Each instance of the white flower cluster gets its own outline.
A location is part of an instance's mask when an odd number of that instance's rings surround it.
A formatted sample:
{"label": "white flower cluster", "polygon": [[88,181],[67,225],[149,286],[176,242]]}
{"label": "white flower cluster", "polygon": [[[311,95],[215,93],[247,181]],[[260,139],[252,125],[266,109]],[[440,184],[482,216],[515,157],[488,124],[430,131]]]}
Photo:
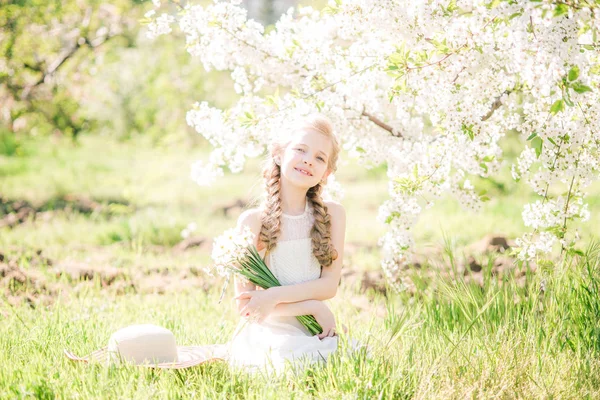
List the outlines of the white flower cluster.
{"label": "white flower cluster", "polygon": [[579,218],[583,221],[588,221],[590,214],[587,207],[588,205],[583,203],[583,199],[580,197],[577,198],[560,196],[555,199],[551,199],[546,202],[539,200],[532,204],[526,204],[522,214],[523,220],[526,226],[534,228],[536,230],[541,230],[555,228],[564,225],[565,221],[575,218]]}
{"label": "white flower cluster", "polygon": [[226,231],[220,236],[214,239],[211,257],[214,262],[214,270],[221,276],[229,277],[231,272],[230,268],[235,268],[234,263],[245,256],[247,248],[254,243],[254,236],[249,227],[245,226],[241,232],[236,228],[232,228]]}
{"label": "white flower cluster", "polygon": [[322,198],[325,200],[330,200],[340,202],[343,198],[345,193],[341,185],[336,179],[334,175],[329,175],[328,177],[322,193]]}
{"label": "white flower cluster", "polygon": [[209,186],[216,181],[217,178],[224,175],[222,168],[211,163],[207,164],[201,160],[197,160],[192,164],[190,174],[190,178],[196,183],[201,186]]}
{"label": "white flower cluster", "polygon": [[[171,24],[175,22],[175,18],[169,14],[163,13],[151,22],[148,26],[148,30],[146,34],[148,38],[153,39],[157,38],[159,36],[171,33],[172,31]],[[145,16],[149,18],[153,17],[156,13],[148,12]]]}
{"label": "white flower cluster", "polygon": [[[227,111],[220,110],[200,102],[187,114],[187,121],[215,147],[207,163],[196,165],[198,183],[209,183],[222,174],[225,165],[235,172],[242,170],[246,158],[259,156],[275,136],[288,134],[293,120],[317,110],[329,115],[348,152],[367,168],[387,163],[390,200],[382,205],[379,218],[391,226],[380,242],[384,250],[382,265],[390,277],[399,270],[413,244],[411,231],[421,211],[446,192],[456,196],[466,207],[477,210],[481,197],[471,183],[471,176],[494,176],[501,167],[502,151],[498,143],[508,130],[518,132],[526,145],[512,169],[514,179],[521,179],[544,199],[525,207],[523,216],[533,232],[521,239],[522,257],[530,258],[551,250],[557,240],[564,245],[571,222],[587,218],[584,189],[598,179],[600,170],[598,131],[600,124],[600,51],[592,39],[600,34],[600,13],[581,3],[577,8],[555,2],[494,2],[493,6],[486,0],[466,0],[462,2],[357,0],[331,1],[322,12],[308,7],[284,14],[270,31],[248,17],[245,9],[237,6],[238,1],[217,1],[205,6],[187,4],[178,25],[185,35],[188,52],[202,61],[205,68],[230,71],[239,99]],[[162,17],[152,32],[167,32],[170,19]],[[556,188],[567,186],[567,192],[558,196]]]}
{"label": "white flower cluster", "polygon": [[518,257],[522,259],[535,259],[540,254],[546,254],[552,251],[552,249],[557,240],[555,236],[549,232],[541,232],[538,236],[532,233],[528,233],[519,238],[516,239],[516,244],[519,249]]}

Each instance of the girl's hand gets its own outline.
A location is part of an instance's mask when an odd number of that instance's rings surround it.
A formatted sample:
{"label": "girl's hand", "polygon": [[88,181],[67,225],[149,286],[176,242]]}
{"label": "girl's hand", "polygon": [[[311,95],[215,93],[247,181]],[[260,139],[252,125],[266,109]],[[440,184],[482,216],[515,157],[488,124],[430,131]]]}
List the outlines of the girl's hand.
{"label": "girl's hand", "polygon": [[242,309],[246,306],[249,301],[248,299],[243,299],[245,300],[236,300],[237,309],[238,313],[241,313]]}
{"label": "girl's hand", "polygon": [[247,304],[241,309],[240,314],[241,317],[248,318],[255,322],[261,322],[273,311],[277,304],[276,298],[267,290],[253,290],[240,293],[239,295],[234,298],[237,300],[246,300]]}
{"label": "girl's hand", "polygon": [[318,301],[318,306],[316,306],[315,311],[313,315],[319,324],[323,328],[323,332],[318,335],[319,339],[322,339],[326,337],[332,337],[337,335],[336,330],[336,322],[333,314],[329,308],[324,302]]}

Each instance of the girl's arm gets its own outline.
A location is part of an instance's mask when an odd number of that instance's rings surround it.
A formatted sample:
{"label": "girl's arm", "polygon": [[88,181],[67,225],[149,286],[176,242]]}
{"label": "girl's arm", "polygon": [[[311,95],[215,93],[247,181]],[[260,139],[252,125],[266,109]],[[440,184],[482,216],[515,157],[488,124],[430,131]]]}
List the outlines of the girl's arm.
{"label": "girl's arm", "polygon": [[318,312],[320,307],[327,307],[323,302],[316,300],[307,300],[293,303],[281,303],[276,306],[270,316],[292,316],[313,315]]}
{"label": "girl's arm", "polygon": [[269,315],[272,316],[288,316],[292,317],[304,315],[313,315],[323,330],[318,336],[321,339],[328,336],[330,337],[336,335],[336,323],[334,315],[329,308],[324,302],[316,300],[306,300],[301,302],[291,303],[279,303]]}
{"label": "girl's arm", "polygon": [[[256,246],[258,241],[258,235],[260,228],[260,221],[258,217],[258,211],[254,209],[250,209],[243,212],[238,218],[236,228],[239,233],[243,230],[244,226],[248,226],[254,235],[255,235],[254,246]],[[244,281],[236,274],[234,274],[235,288],[235,297],[238,313],[246,306],[250,299],[242,299],[238,298],[239,294],[249,291],[254,291],[258,288],[254,284],[248,281]]]}
{"label": "girl's arm", "polygon": [[249,299],[238,299],[237,296],[241,293],[248,291],[256,290],[256,285],[250,282],[244,282],[236,275],[234,275],[235,286],[235,290],[237,309],[239,313],[246,305],[249,301]]}

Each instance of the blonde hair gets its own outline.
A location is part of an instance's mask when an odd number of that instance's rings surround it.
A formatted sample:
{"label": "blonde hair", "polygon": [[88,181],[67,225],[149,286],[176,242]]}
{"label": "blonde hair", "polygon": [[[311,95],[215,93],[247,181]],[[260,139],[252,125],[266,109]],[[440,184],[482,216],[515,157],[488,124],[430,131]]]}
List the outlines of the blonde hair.
{"label": "blonde hair", "polygon": [[[259,242],[263,242],[268,252],[274,249],[280,234],[282,209],[281,204],[281,166],[275,163],[275,157],[280,157],[291,141],[288,136],[285,141],[277,140],[272,143],[270,149],[270,154],[263,170],[263,174],[267,196],[262,208],[261,220],[262,224],[259,237]],[[315,220],[311,232],[312,250],[322,267],[329,267],[338,255],[331,241],[331,227],[330,216],[321,196],[323,185],[319,183],[309,189],[306,195],[307,199],[313,207]],[[337,161],[340,149],[338,140],[333,132],[333,128],[329,119],[322,115],[316,114],[305,118],[296,130],[311,130],[322,134],[331,139],[332,143],[332,150],[328,162],[328,168],[334,173],[337,169]]]}

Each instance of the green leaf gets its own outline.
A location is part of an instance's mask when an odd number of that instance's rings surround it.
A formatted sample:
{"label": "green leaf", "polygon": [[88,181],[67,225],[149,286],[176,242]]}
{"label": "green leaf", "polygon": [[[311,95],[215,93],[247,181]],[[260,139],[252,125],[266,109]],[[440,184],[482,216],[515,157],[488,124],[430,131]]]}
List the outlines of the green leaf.
{"label": "green leaf", "polygon": [[471,140],[475,140],[474,139],[473,125],[467,125],[463,123],[462,126],[462,130]]}
{"label": "green leaf", "polygon": [[564,100],[566,105],[573,108],[574,104],[571,100],[568,87],[567,87],[563,89],[563,100]]}
{"label": "green leaf", "polygon": [[495,158],[495,156],[493,155],[489,156],[485,156],[483,159],[483,161],[488,162],[490,162],[494,160]]}
{"label": "green leaf", "polygon": [[447,11],[451,13],[456,10],[458,9],[457,2],[456,0],[451,0],[448,5],[446,9]]}
{"label": "green leaf", "polygon": [[486,8],[491,9],[498,7],[503,2],[500,0],[492,0],[491,2],[486,4]]}
{"label": "green leaf", "polygon": [[401,216],[402,215],[398,212],[394,211],[387,217],[385,222],[386,224],[390,224],[392,221],[394,219]]}
{"label": "green leaf", "polygon": [[337,7],[325,6],[322,10],[322,14],[327,15],[333,15],[339,12],[339,8]]}
{"label": "green leaf", "polygon": [[488,171],[488,166],[484,163],[480,163],[479,165],[484,171],[486,174]]}
{"label": "green leaf", "polygon": [[539,137],[537,137],[533,139],[531,143],[532,147],[534,148],[536,153],[536,156],[538,159],[541,154],[543,146],[543,140]]}
{"label": "green leaf", "polygon": [[488,196],[481,196],[480,199],[480,201],[485,202],[490,201],[490,197]]}
{"label": "green leaf", "polygon": [[508,20],[511,20],[522,15],[522,12],[518,12],[511,14],[508,18]]}
{"label": "green leaf", "polygon": [[557,146],[556,142],[550,137],[548,137],[547,140],[555,146]]}
{"label": "green leaf", "polygon": [[527,139],[527,141],[529,141],[534,138],[537,137],[537,132],[533,132]]}
{"label": "green leaf", "polygon": [[397,52],[390,54],[390,56],[388,58],[391,63],[395,65],[400,64],[406,61],[406,57],[405,57],[401,54]]}
{"label": "green leaf", "polygon": [[550,112],[554,114],[555,114],[563,110],[564,110],[564,102],[561,98],[560,100],[555,101],[551,107]]}
{"label": "green leaf", "polygon": [[567,5],[563,4],[558,4],[555,9],[554,12],[553,16],[556,17],[563,16],[561,15],[567,14],[569,9]]}
{"label": "green leaf", "polygon": [[593,91],[593,89],[588,86],[584,85],[580,83],[574,83],[572,86],[573,90],[578,93],[580,94]]}
{"label": "green leaf", "polygon": [[585,254],[582,250],[575,248],[568,248],[567,251],[568,254],[572,255],[585,256]]}
{"label": "green leaf", "polygon": [[575,81],[579,76],[580,71],[578,66],[574,66],[569,70],[568,75],[568,77],[569,81]]}

